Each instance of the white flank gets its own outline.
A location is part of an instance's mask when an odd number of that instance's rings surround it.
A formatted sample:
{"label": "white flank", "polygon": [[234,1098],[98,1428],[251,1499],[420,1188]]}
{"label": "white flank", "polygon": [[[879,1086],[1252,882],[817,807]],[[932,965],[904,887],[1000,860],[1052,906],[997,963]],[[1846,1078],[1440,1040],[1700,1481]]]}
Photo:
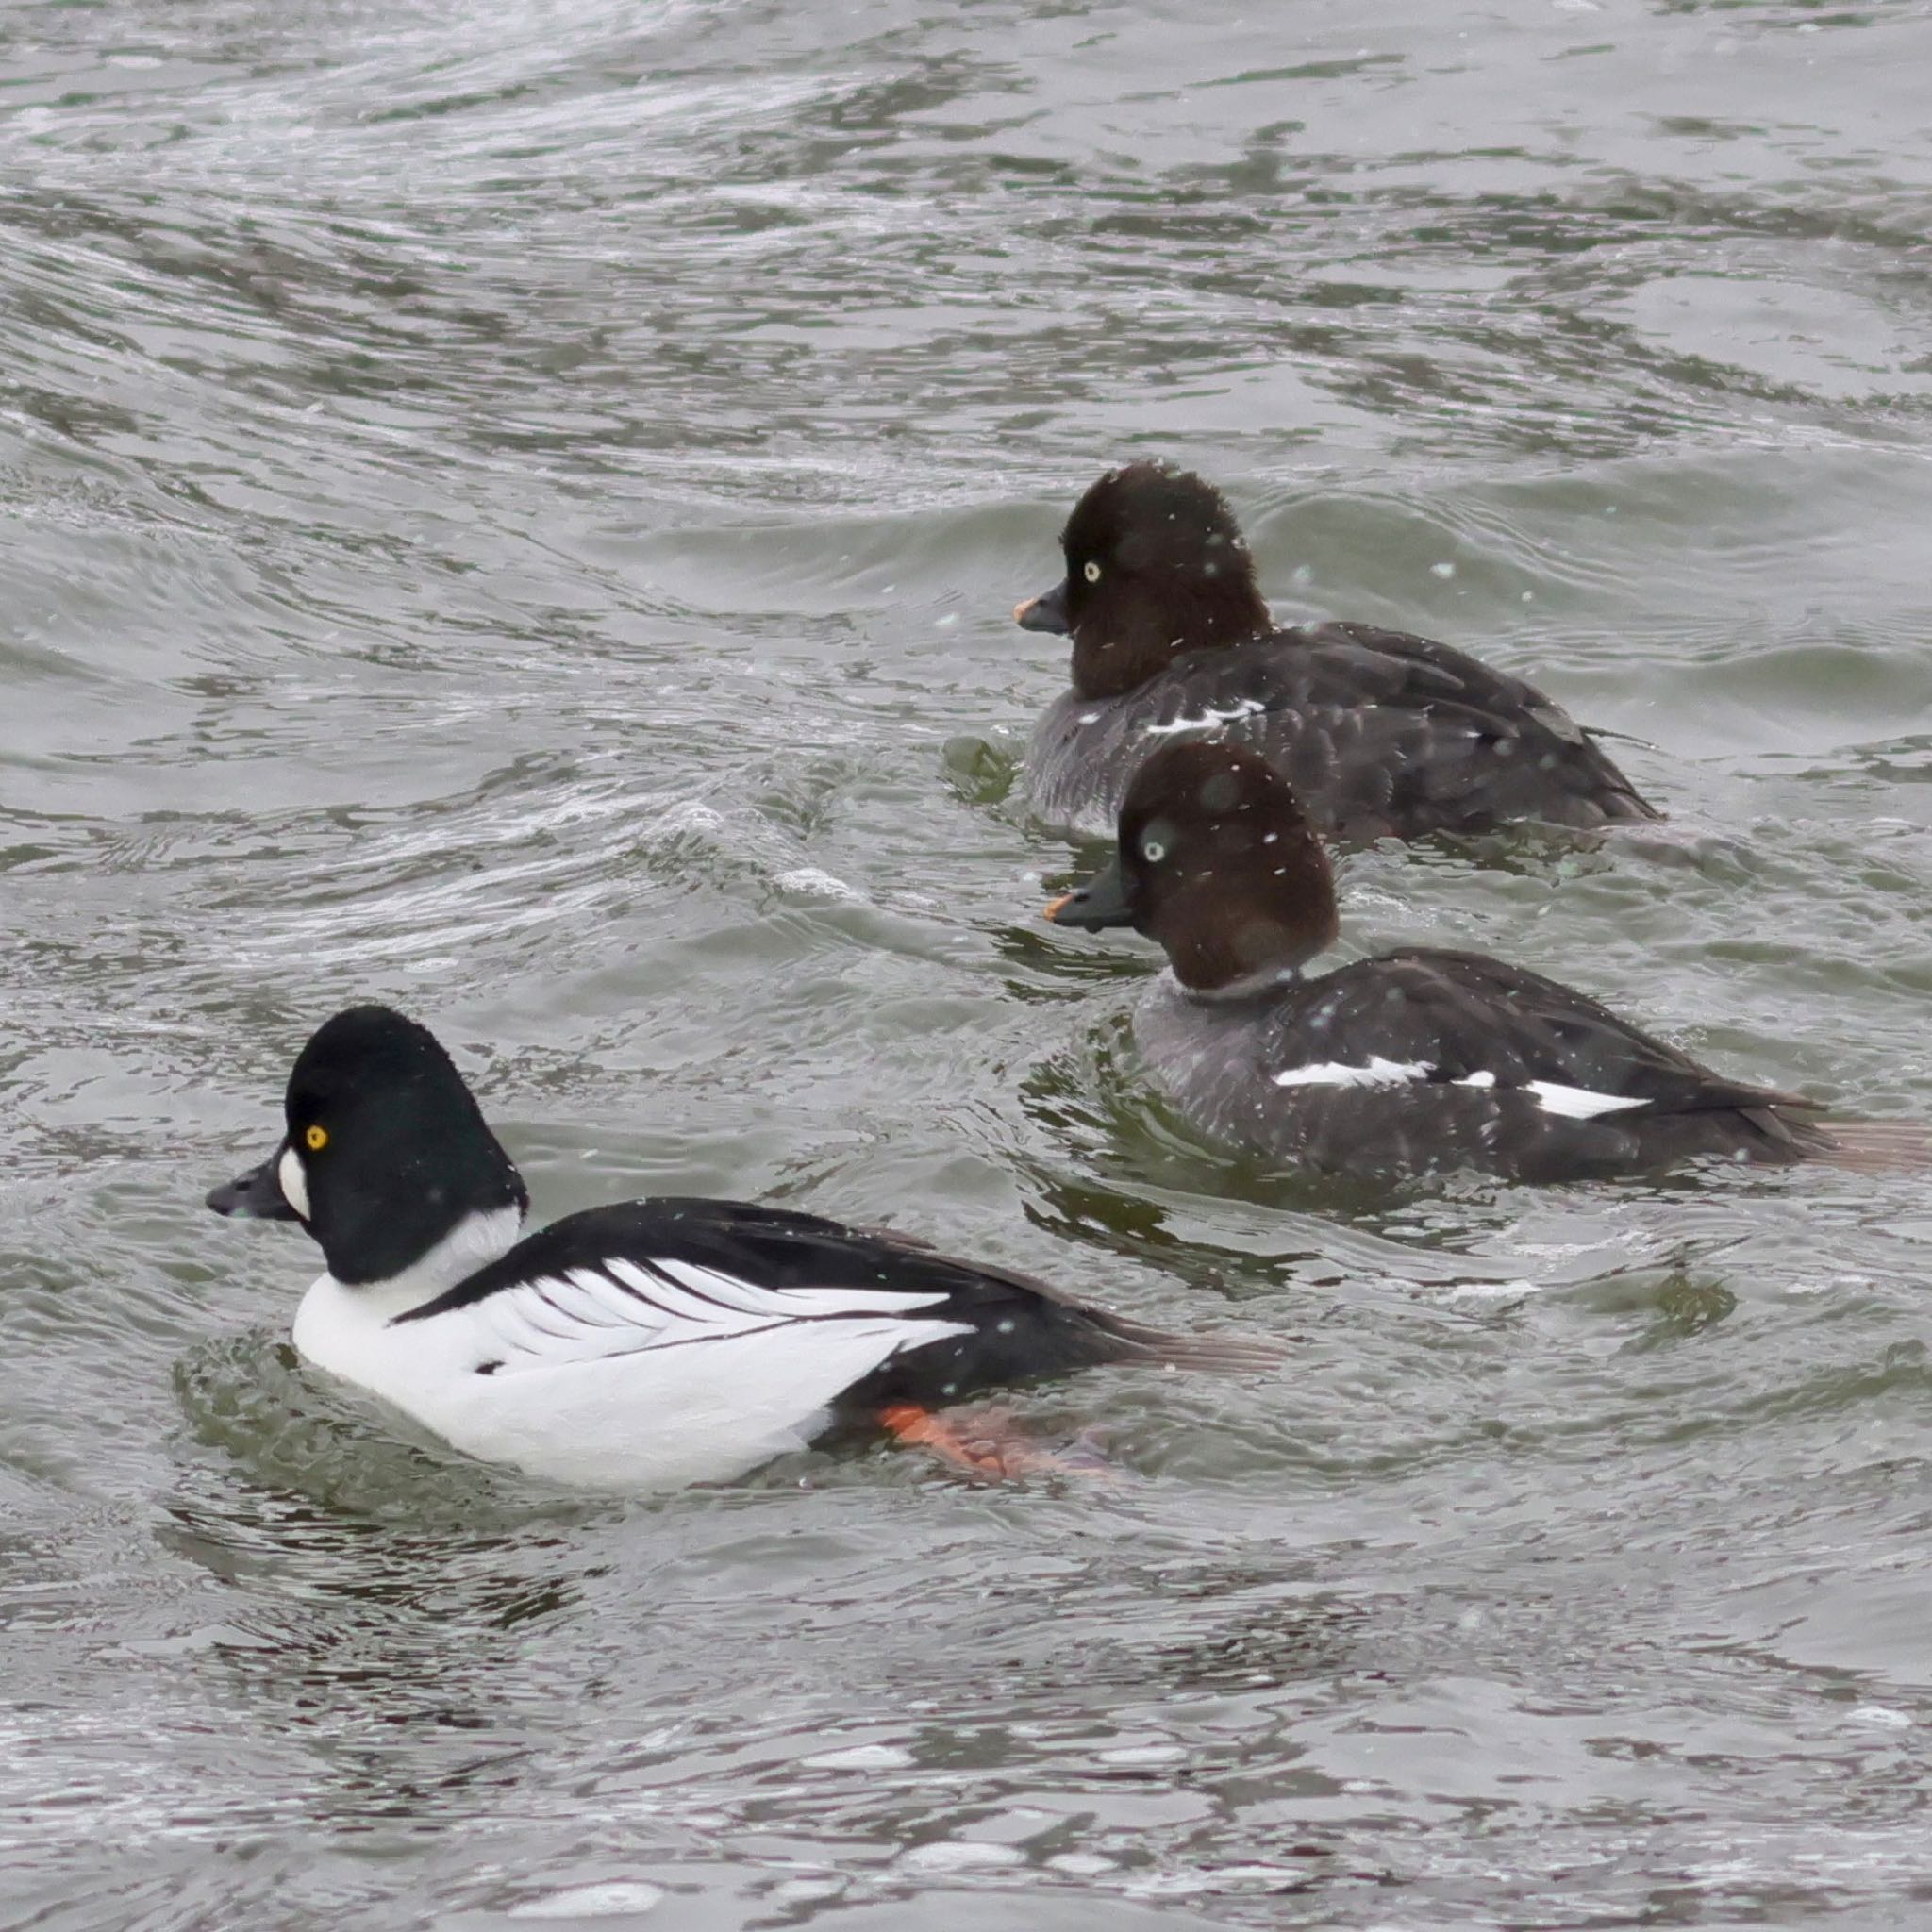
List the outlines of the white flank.
{"label": "white flank", "polygon": [[521,1283],[421,1321],[393,1319],[451,1283],[423,1284],[403,1310],[391,1283],[349,1289],[325,1275],[309,1291],[296,1319],[295,1342],[306,1358],[381,1396],[461,1451],[575,1487],[641,1491],[731,1478],[814,1437],[839,1395],[904,1348],[972,1331],[968,1324],[919,1313],[945,1293],[839,1287],[775,1289],[683,1261],[610,1259]]}
{"label": "white flank", "polygon": [[1432,1070],[1427,1062],[1400,1062],[1372,1056],[1365,1067],[1337,1063],[1315,1063],[1289,1069],[1273,1076],[1276,1086],[1380,1087],[1425,1079]]}
{"label": "white flank", "polygon": [[276,1171],[278,1186],[286,1201],[306,1223],[310,1219],[309,1205],[305,1174],[299,1156],[293,1146],[285,1148],[278,1161]]}
{"label": "white flank", "polygon": [[1543,1110],[1565,1118],[1581,1119],[1644,1107],[1648,1104],[1645,1099],[1602,1093],[1543,1081],[1526,1082],[1526,1091],[1534,1093]]}
{"label": "white flank", "polygon": [[1454,1084],[1461,1087],[1476,1089],[1489,1089],[1496,1086],[1496,1077],[1492,1072],[1481,1071],[1457,1080]]}
{"label": "white flank", "polygon": [[1266,707],[1258,700],[1243,699],[1225,711],[1218,711],[1209,707],[1198,717],[1182,716],[1165,724],[1151,724],[1144,727],[1142,735],[1151,736],[1174,735],[1186,732],[1213,729],[1222,724],[1265,710]]}

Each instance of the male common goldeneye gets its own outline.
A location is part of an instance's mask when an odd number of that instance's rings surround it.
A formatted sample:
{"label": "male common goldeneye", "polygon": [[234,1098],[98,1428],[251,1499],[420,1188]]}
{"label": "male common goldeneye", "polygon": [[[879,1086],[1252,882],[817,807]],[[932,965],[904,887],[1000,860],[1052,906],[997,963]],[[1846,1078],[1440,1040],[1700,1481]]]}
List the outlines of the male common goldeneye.
{"label": "male common goldeneye", "polygon": [[1260,755],[1234,745],[1198,741],[1162,748],[1135,774],[1119,823],[1117,856],[1100,874],[1046,908],[1054,923],[1089,930],[1127,924],[1160,942],[1171,965],[1135,1015],[1136,1044],[1182,1111],[1207,1132],[1320,1172],[1389,1180],[1465,1168],[1520,1181],[1551,1182],[1656,1171],[1700,1155],[1774,1164],[1813,1158],[1874,1168],[1924,1158],[1928,1137],[1917,1123],[1815,1123],[1816,1103],[1723,1077],[1570,988],[1484,955],[1405,947],[1304,978],[1302,967],[1334,941],[1339,928],[1330,863],[1288,782]]}
{"label": "male common goldeneye", "polygon": [[328,1263],[297,1309],[292,1341],[306,1359],[382,1397],[461,1451],[572,1486],[641,1491],[730,1478],[840,1426],[870,1425],[977,1466],[1006,1467],[948,1431],[934,1408],[988,1389],[1110,1362],[1256,1368],[1280,1359],[1271,1343],[1174,1337],[1068,1299],[1024,1275],[936,1254],[906,1236],[852,1229],[814,1216],[733,1202],[667,1197],[583,1210],[522,1239],[526,1190],[448,1055],[425,1027],[374,1004],[336,1014],[302,1048],[286,1091],[286,1137],[266,1164],[208,1195],[217,1213],[301,1221]]}
{"label": "male common goldeneye", "polygon": [[1536,821],[1585,828],[1659,816],[1585,731],[1538,689],[1437,641],[1352,622],[1275,628],[1256,583],[1252,558],[1224,497],[1197,475],[1140,461],[1106,474],[1079,500],[1061,533],[1065,580],[1013,612],[1022,628],[1073,636],[1072,686],[1044,714],[1025,752],[1024,777],[1033,808],[1053,824],[1109,834],[1134,770],[1150,752],[1182,738],[1208,735],[1251,746],[1291,779],[1319,832],[1350,842],[1482,831],[1511,821]]}

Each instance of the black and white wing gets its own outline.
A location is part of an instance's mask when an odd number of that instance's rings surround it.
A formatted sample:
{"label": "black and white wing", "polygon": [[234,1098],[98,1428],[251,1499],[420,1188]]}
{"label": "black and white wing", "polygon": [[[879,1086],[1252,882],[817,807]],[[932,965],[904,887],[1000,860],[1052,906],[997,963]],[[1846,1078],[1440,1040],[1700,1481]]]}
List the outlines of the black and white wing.
{"label": "black and white wing", "polygon": [[1561,707],[1533,686],[1438,641],[1359,624],[1333,623],[1287,631],[1236,652],[1202,653],[1176,665],[1171,713],[1143,724],[1149,746],[1200,724],[1258,750],[1290,780],[1324,834],[1352,841],[1448,831],[1474,832],[1521,819],[1589,826],[1657,816],[1597,743]]}
{"label": "black and white wing", "polygon": [[1464,1168],[1539,1182],[1643,1173],[1705,1156],[1778,1163],[1827,1152],[1836,1144],[1805,1116],[1816,1110],[1796,1097],[1726,1078],[1567,986],[1483,956],[1417,948],[1360,960],[1310,982],[1281,1004],[1263,1044],[1256,1086],[1226,1097],[1212,1125],[1241,1134],[1248,1107],[1247,1138],[1324,1171],[1404,1177]]}
{"label": "black and white wing", "polygon": [[1446,832],[1474,834],[1521,820],[1587,828],[1659,816],[1588,732],[1537,688],[1439,641],[1361,624],[1339,622],[1279,630],[1235,646],[1187,653],[1149,682],[1117,698],[1090,702],[1068,691],[1042,716],[1025,754],[1026,785],[1035,811],[1054,822],[1108,836],[1133,774],[1154,750],[1186,737],[1220,738],[1253,749],[1289,779],[1322,835],[1351,843]]}
{"label": "black and white wing", "polygon": [[441,1296],[398,1319],[398,1326],[461,1312],[491,1374],[703,1349],[786,1335],[803,1355],[869,1363],[861,1382],[847,1392],[853,1405],[936,1401],[1112,1360],[1235,1362],[1244,1345],[1173,1338],[1065,1299],[1023,1275],[952,1259],[899,1236],[856,1230],[814,1217],[740,1203],[664,1198],[588,1210],[553,1224]]}
{"label": "black and white wing", "polygon": [[[1533,1093],[1549,1111],[1582,1118],[1642,1108],[1659,1114],[1780,1106],[1803,1108],[1803,1100],[1759,1086],[1733,1081],[1641,1029],[1575,989],[1490,957],[1443,949],[1405,949],[1354,963],[1313,982],[1280,1037],[1284,1062],[1274,1077],[1278,1085],[1293,1086],[1337,1059],[1380,1065],[1415,1080]],[[1338,1056],[1330,1042],[1347,1040],[1349,1053]]]}

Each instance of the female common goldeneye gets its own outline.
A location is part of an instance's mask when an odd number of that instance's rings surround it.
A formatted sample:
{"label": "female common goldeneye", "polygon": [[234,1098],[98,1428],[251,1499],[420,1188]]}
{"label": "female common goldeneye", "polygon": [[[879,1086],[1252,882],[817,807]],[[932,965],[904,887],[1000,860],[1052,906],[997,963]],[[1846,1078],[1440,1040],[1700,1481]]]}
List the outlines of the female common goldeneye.
{"label": "female common goldeneye", "polygon": [[1330,863],[1288,782],[1259,755],[1234,745],[1197,741],[1162,748],[1139,768],[1119,818],[1117,856],[1103,873],[1046,908],[1055,924],[1089,930],[1128,924],[1162,944],[1170,966],[1135,1016],[1136,1044],[1182,1110],[1208,1133],[1324,1173],[1387,1180],[1466,1168],[1518,1181],[1552,1182],[1656,1171],[1701,1155],[1772,1164],[1813,1158],[1874,1168],[1924,1158],[1928,1137],[1916,1123],[1814,1123],[1815,1103],[1722,1077],[1570,988],[1481,954],[1405,947],[1304,978],[1302,967],[1334,941],[1339,928]]}
{"label": "female common goldeneye", "polygon": [[950,1431],[934,1408],[983,1390],[1107,1363],[1258,1368],[1280,1359],[1271,1343],[1175,1337],[1073,1301],[1017,1273],[947,1257],[894,1233],[858,1231],[812,1216],[733,1202],[667,1197],[584,1210],[521,1239],[527,1191],[448,1055],[426,1028],[375,1004],[342,1011],[303,1047],[286,1090],[286,1137],[266,1164],[208,1195],[217,1213],[298,1220],[322,1248],[328,1269],[301,1301],[291,1339],[308,1361],[376,1393],[462,1452],[573,1486],[641,1491],[729,1478],[841,1426],[870,1425],[976,1467],[1018,1471]]}
{"label": "female common goldeneye", "polygon": [[1223,495],[1196,475],[1141,461],[1104,475],[1077,503],[1061,534],[1065,580],[1013,612],[1022,628],[1073,636],[1072,688],[1046,711],[1025,752],[1024,776],[1033,807],[1045,820],[1089,832],[1110,833],[1133,772],[1149,753],[1179,739],[1208,735],[1253,747],[1290,779],[1322,834],[1351,842],[1481,831],[1520,820],[1588,828],[1660,816],[1563,708],[1533,687],[1437,641],[1352,622],[1276,628],[1256,584],[1252,558]]}

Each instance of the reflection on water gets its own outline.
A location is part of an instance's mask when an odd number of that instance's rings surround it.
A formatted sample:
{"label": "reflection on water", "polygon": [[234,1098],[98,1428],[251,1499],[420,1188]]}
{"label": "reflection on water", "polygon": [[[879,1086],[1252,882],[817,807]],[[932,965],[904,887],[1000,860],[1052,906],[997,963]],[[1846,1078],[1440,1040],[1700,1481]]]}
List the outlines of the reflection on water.
{"label": "reflection on water", "polygon": [[[12,1674],[0,1796],[11,1921],[64,1932],[155,1924],[894,1926],[913,1908],[961,1932],[1906,1919],[1931,1878],[1923,1829],[1926,1214],[1910,1179],[1779,1173],[1530,1195],[1483,1183],[1369,1196],[1232,1164],[1182,1130],[1139,1079],[1123,1024],[1149,957],[1055,935],[1036,911],[1094,852],[1045,837],[1012,792],[1013,758],[1065,667],[1006,613],[1045,579],[1067,505],[1121,454],[1176,454],[1227,483],[1276,608],[1440,634],[1547,684],[1673,814],[1649,837],[1350,854],[1345,943],[1489,947],[1582,985],[1725,1067],[1879,1116],[1927,1112],[1929,329],[1921,13],[1788,4],[1272,10],[528,0],[504,6],[21,0],[0,19],[3,556],[0,994],[0,1597]],[[1287,1370],[1258,1382],[1107,1374],[1015,1401],[1030,1426],[1104,1431],[1120,1481],[995,1491],[871,1445],[793,1458],[730,1491],[591,1504],[469,1466],[293,1364],[282,1338],[314,1254],[292,1230],[216,1225],[199,1197],[273,1134],[289,1055],[323,1012],[374,995],[417,1009],[448,1037],[550,1215],[640,1190],[743,1193],[907,1226],[1181,1327],[1232,1317],[1293,1338]]]}

